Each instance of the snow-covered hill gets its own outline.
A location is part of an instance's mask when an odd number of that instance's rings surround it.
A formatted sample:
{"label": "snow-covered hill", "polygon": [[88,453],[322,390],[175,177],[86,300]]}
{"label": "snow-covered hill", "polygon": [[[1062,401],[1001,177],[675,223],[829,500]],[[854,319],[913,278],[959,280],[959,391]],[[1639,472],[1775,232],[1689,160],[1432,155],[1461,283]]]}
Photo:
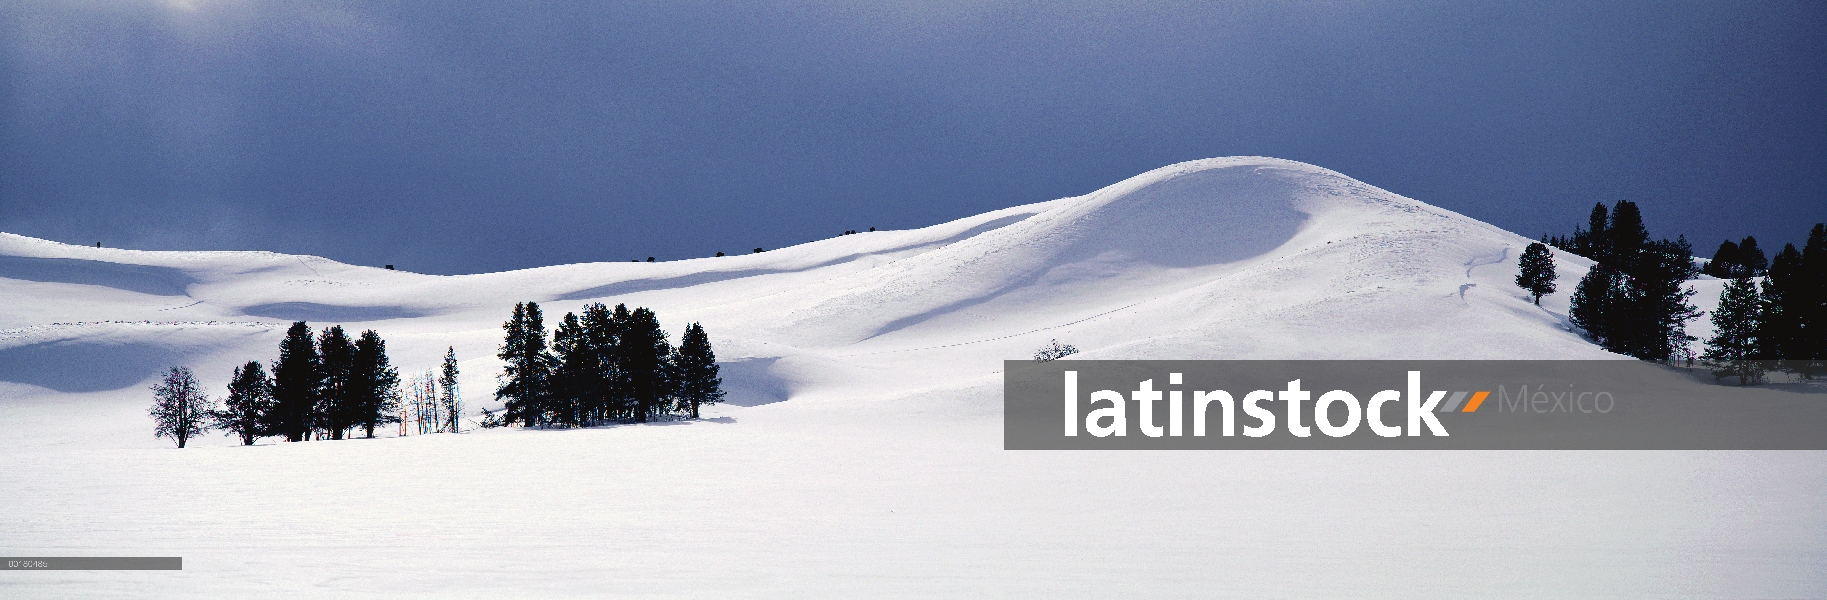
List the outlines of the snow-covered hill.
{"label": "snow-covered hill", "polygon": [[[602,262],[463,276],[431,276],[266,252],[156,252],[74,246],[0,233],[0,447],[20,457],[0,472],[0,490],[22,510],[0,517],[0,554],[185,554],[178,588],[146,574],[43,575],[25,595],[173,590],[222,594],[279,585],[308,593],[588,595],[603,590],[662,595],[1196,595],[1297,590],[1326,595],[1606,594],[1764,590],[1824,592],[1817,566],[1827,547],[1827,464],[1818,453],[1015,453],[1000,451],[1000,361],[1026,357],[1053,338],[1077,346],[1086,358],[1615,358],[1568,330],[1565,298],[1589,263],[1559,255],[1560,292],[1535,305],[1511,281],[1526,238],[1308,164],[1254,157],[1201,160],[1164,167],[1079,197],[1019,206],[912,231],[866,232],[755,254],[654,263]],[[179,452],[150,437],[147,384],[165,366],[189,364],[218,395],[235,364],[274,357],[283,328],[295,319],[380,331],[402,372],[430,368],[455,347],[470,408],[491,406],[501,323],[521,300],[540,301],[549,322],[592,301],[653,307],[670,332],[702,321],[721,357],[732,402],[702,422],[571,431],[486,431],[469,435],[236,447],[225,437]],[[1341,517],[1374,506],[1380,524]],[[1697,572],[1689,549],[1704,546],[1710,562]],[[1746,516],[1743,503],[1791,503]],[[1472,574],[1441,565],[1483,564]]]}
{"label": "snow-covered hill", "polygon": [[[691,320],[705,323],[728,361],[771,361],[770,376],[788,388],[827,389],[859,385],[896,390],[868,371],[894,370],[911,383],[993,376],[1002,359],[1024,357],[1053,337],[1074,343],[1090,358],[1265,358],[1269,357],[1588,358],[1607,356],[1565,327],[1563,293],[1537,308],[1510,282],[1524,238],[1309,165],[1261,157],[1194,161],[1152,171],[1084,196],[1011,208],[914,231],[866,232],[757,254],[655,263],[591,263],[466,276],[430,276],[264,252],[155,252],[71,246],[11,235],[0,237],[0,289],[10,300],[0,319],[0,355],[38,365],[82,347],[106,347],[118,357],[60,382],[41,368],[0,378],[65,391],[94,388],[95,369],[108,370],[107,381],[137,383],[174,355],[191,362],[211,381],[223,379],[233,363],[273,355],[279,329],[294,319],[381,330],[402,366],[432,365],[451,344],[463,358],[470,390],[488,390],[500,325],[515,301],[538,300],[554,316],[594,301],[652,306],[674,332]],[[1562,289],[1570,289],[1587,264],[1576,257],[1562,256]]]}

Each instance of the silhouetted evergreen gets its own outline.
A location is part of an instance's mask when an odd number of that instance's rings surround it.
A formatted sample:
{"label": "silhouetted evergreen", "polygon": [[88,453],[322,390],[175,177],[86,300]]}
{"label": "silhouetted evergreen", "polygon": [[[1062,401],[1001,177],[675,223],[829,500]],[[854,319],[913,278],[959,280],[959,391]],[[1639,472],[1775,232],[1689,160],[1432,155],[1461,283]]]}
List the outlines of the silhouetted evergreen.
{"label": "silhouetted evergreen", "polygon": [[673,369],[676,393],[683,410],[687,411],[691,419],[699,419],[701,406],[720,402],[725,394],[720,388],[719,368],[708,337],[699,323],[691,323],[682,335],[680,345],[674,353],[671,361]]}
{"label": "silhouetted evergreen", "polygon": [[1567,249],[1578,255],[1593,260],[1598,261],[1603,259],[1607,250],[1607,226],[1609,211],[1602,203],[1597,203],[1589,214],[1588,227],[1583,231],[1576,226],[1572,241],[1572,248]]}
{"label": "silhouetted evergreen", "polygon": [[582,319],[583,344],[589,352],[585,368],[580,370],[583,402],[588,421],[593,424],[620,416],[629,406],[615,357],[621,327],[628,315],[625,305],[618,306],[619,312],[614,313],[601,302],[585,306]]}
{"label": "silhouetted evergreen", "polygon": [[1607,265],[1595,264],[1579,281],[1570,299],[1569,319],[1574,325],[1583,329],[1602,346],[1607,346],[1607,341],[1612,337],[1613,307],[1623,301],[1624,294],[1621,289],[1621,275]]}
{"label": "silhouetted evergreen", "polygon": [[1688,354],[1690,345],[1694,338],[1686,333],[1686,324],[1701,314],[1688,300],[1696,293],[1684,285],[1697,274],[1692,257],[1691,247],[1682,236],[1674,241],[1662,240],[1648,243],[1639,251],[1634,269],[1627,272],[1632,304],[1632,330],[1637,336],[1626,354],[1647,360],[1666,361]]}
{"label": "silhouetted evergreen", "polygon": [[1738,260],[1738,246],[1735,242],[1728,240],[1721,243],[1711,259],[1702,270],[1705,274],[1721,278],[1734,278],[1738,276],[1733,272]]}
{"label": "silhouetted evergreen", "polygon": [[1760,343],[1759,358],[1781,360],[1790,355],[1800,356],[1806,352],[1808,340],[1802,339],[1806,326],[1805,290],[1801,289],[1806,284],[1802,261],[1802,253],[1791,244],[1786,244],[1771,263],[1761,289],[1760,300],[1762,314],[1756,336]]}
{"label": "silhouetted evergreen", "polygon": [[1613,263],[1628,274],[1636,267],[1635,262],[1650,243],[1650,236],[1643,222],[1639,207],[1633,202],[1621,199],[1612,207],[1610,219],[1603,233],[1603,242],[1598,251],[1599,256],[1596,260]]}
{"label": "silhouetted evergreen", "polygon": [[461,396],[458,380],[459,370],[453,347],[447,347],[447,353],[444,359],[438,382],[442,392],[441,401],[447,422],[443,426],[443,430],[453,433],[460,433],[460,417],[462,410]]}
{"label": "silhouetted evergreen", "polygon": [[721,401],[723,397],[714,353],[701,325],[694,323],[688,328],[684,347],[673,349],[652,310],[619,304],[612,309],[598,302],[585,306],[581,314],[567,313],[554,331],[548,353],[536,303],[518,304],[512,317],[503,325],[506,336],[500,355],[506,365],[497,397],[508,401],[502,422],[526,426],[545,425],[586,426],[608,421],[644,422],[662,416],[681,414],[696,418],[702,405]]}
{"label": "silhouetted evergreen", "polygon": [[667,410],[671,391],[667,360],[671,354],[671,347],[653,312],[643,307],[634,309],[621,329],[616,352],[617,364],[625,374],[627,390],[633,409],[632,417],[637,422],[646,422],[651,415]]}
{"label": "silhouetted evergreen", "polygon": [[626,367],[623,344],[633,314],[625,304],[619,304],[612,310],[606,311],[607,327],[601,329],[606,335],[607,344],[601,347],[608,385],[605,389],[610,418],[619,419],[632,419],[637,411],[631,373]]}
{"label": "silhouetted evergreen", "polygon": [[1755,238],[1747,235],[1738,245],[1738,257],[1737,264],[1743,269],[1742,274],[1748,277],[1756,277],[1761,276],[1767,271],[1768,263],[1766,255],[1759,247]]}
{"label": "silhouetted evergreen", "polygon": [[273,394],[274,385],[259,361],[250,361],[245,365],[234,369],[228,395],[224,402],[224,406],[213,415],[216,428],[237,435],[244,445],[252,445],[257,438],[276,434],[269,430],[270,415],[275,409]]}
{"label": "silhouetted evergreen", "polygon": [[1748,236],[1736,244],[1727,240],[1721,244],[1702,272],[1719,278],[1732,279],[1743,277],[1758,277],[1765,273],[1769,265],[1765,254],[1758,246],[1754,237]]}
{"label": "silhouetted evergreen", "polygon": [[1800,313],[1799,326],[1793,344],[1784,348],[1784,359],[1797,371],[1810,378],[1827,370],[1827,224],[1818,223],[1813,226],[1801,251],[1801,263],[1793,311]]}
{"label": "silhouetted evergreen", "polygon": [[372,438],[377,425],[399,423],[400,379],[396,368],[392,366],[386,353],[385,342],[374,330],[365,330],[354,343],[348,390],[352,426],[363,427],[365,437]]}
{"label": "silhouetted evergreen", "polygon": [[322,390],[314,414],[314,428],[319,431],[319,438],[326,437],[333,440],[343,440],[347,432],[357,424],[359,409],[354,390],[355,345],[339,324],[324,329],[318,337],[317,344],[323,378]]}
{"label": "silhouetted evergreen", "polygon": [[1694,293],[1684,288],[1684,282],[1694,276],[1691,248],[1685,239],[1651,241],[1635,202],[1619,201],[1609,213],[1609,222],[1600,223],[1607,213],[1602,205],[1594,207],[1585,245],[1595,256],[1597,263],[1575,289],[1569,318],[1608,350],[1647,360],[1664,361],[1686,353],[1692,338],[1685,333],[1685,323],[1699,314],[1686,300]]}
{"label": "silhouetted evergreen", "polygon": [[1715,335],[1707,341],[1703,358],[1718,364],[1714,374],[1720,377],[1731,375],[1738,377],[1741,386],[1759,379],[1763,373],[1762,364],[1758,359],[1761,353],[1758,335],[1763,309],[1756,286],[1749,277],[1740,277],[1727,284],[1721,293],[1718,307],[1712,314],[1711,321],[1715,328]]}
{"label": "silhouetted evergreen", "polygon": [[1514,281],[1518,286],[1530,292],[1534,299],[1535,304],[1539,305],[1541,296],[1553,293],[1556,289],[1556,273],[1552,254],[1544,243],[1532,243],[1525,250],[1519,260],[1519,274]]}
{"label": "silhouetted evergreen", "polygon": [[505,364],[501,383],[496,392],[496,399],[506,399],[505,422],[519,422],[529,427],[542,422],[547,411],[546,404],[551,393],[551,375],[554,359],[547,350],[546,334],[540,309],[536,302],[517,303],[511,319],[503,324],[506,335],[498,356]]}
{"label": "silhouetted evergreen", "polygon": [[310,328],[305,321],[298,321],[291,326],[280,346],[280,356],[273,366],[274,385],[273,394],[275,405],[268,421],[269,432],[285,437],[288,442],[304,441],[313,427],[313,417],[321,395],[323,378],[321,364]]}
{"label": "silhouetted evergreen", "polygon": [[588,397],[592,383],[592,376],[598,353],[590,345],[583,326],[575,314],[567,312],[553,333],[552,350],[557,364],[553,373],[550,411],[554,423],[578,427],[587,421],[590,401]]}

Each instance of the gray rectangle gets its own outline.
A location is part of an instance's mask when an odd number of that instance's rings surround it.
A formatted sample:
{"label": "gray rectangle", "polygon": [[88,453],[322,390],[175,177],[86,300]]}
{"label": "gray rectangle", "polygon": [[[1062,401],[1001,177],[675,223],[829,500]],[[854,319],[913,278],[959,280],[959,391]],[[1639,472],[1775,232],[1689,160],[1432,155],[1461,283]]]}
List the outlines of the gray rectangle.
{"label": "gray rectangle", "polygon": [[[1740,387],[1735,377],[1720,378],[1707,368],[1680,368],[1639,361],[1302,361],[1005,361],[1005,449],[1620,449],[1827,450],[1827,379],[1791,380]],[[1326,409],[1323,427],[1312,411],[1323,399]],[[1449,398],[1461,398],[1463,405],[1448,409]],[[1231,415],[1230,435],[1224,435],[1226,414]]]}
{"label": "gray rectangle", "polygon": [[182,570],[182,557],[5,557],[0,559],[0,569],[11,570]]}

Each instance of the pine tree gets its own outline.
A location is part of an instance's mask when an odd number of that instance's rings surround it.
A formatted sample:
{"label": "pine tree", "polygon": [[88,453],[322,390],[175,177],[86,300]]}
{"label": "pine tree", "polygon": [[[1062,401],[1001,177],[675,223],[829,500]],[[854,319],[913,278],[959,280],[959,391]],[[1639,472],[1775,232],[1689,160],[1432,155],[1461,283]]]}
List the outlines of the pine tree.
{"label": "pine tree", "polygon": [[1574,325],[1583,329],[1602,346],[1610,348],[1608,341],[1614,337],[1612,325],[1616,319],[1613,308],[1621,302],[1620,282],[1622,276],[1603,263],[1595,264],[1577,284],[1570,301],[1569,319]]}
{"label": "pine tree", "polygon": [[213,414],[215,428],[240,436],[243,445],[253,445],[256,438],[275,434],[268,427],[275,404],[273,398],[273,383],[259,361],[249,361],[246,365],[235,368],[223,409]]}
{"label": "pine tree", "polygon": [[719,368],[708,337],[700,324],[695,322],[690,324],[682,335],[680,343],[671,360],[674,369],[677,395],[692,419],[700,419],[700,406],[721,402],[725,394],[720,388]]}
{"label": "pine tree", "polygon": [[460,417],[462,409],[461,396],[458,381],[459,370],[453,347],[447,347],[447,353],[444,359],[438,383],[442,391],[442,406],[447,423],[443,429],[452,433],[460,433]]}
{"label": "pine tree", "polygon": [[355,346],[339,324],[325,329],[320,333],[317,342],[323,377],[323,388],[314,415],[314,427],[332,440],[343,440],[347,432],[356,425],[359,409],[353,383],[355,360]]}
{"label": "pine tree", "polygon": [[1589,216],[1588,228],[1583,231],[1576,227],[1570,246],[1565,248],[1575,254],[1598,262],[1604,253],[1608,212],[1605,206],[1601,203],[1596,203]]}
{"label": "pine tree", "polygon": [[363,427],[365,436],[373,439],[375,428],[380,425],[401,422],[398,414],[400,397],[398,373],[386,353],[385,341],[372,329],[363,332],[353,345],[352,362],[349,381],[350,425]]}
{"label": "pine tree", "polygon": [[1645,226],[1638,206],[1633,201],[1621,200],[1616,203],[1611,212],[1611,218],[1605,229],[1603,247],[1599,261],[1612,263],[1614,267],[1628,274],[1637,266],[1635,262],[1650,243],[1650,237]]}
{"label": "pine tree", "polygon": [[184,367],[173,367],[159,382],[151,388],[155,395],[155,404],[148,410],[155,423],[155,436],[174,438],[178,448],[184,448],[188,440],[208,430],[213,407],[190,370]]}
{"label": "pine tree", "polygon": [[667,333],[661,329],[653,312],[645,307],[634,309],[629,315],[619,341],[617,363],[626,374],[627,389],[632,401],[633,415],[636,422],[646,422],[650,415],[665,411],[671,395],[668,360],[671,354],[671,347],[666,338]]}
{"label": "pine tree", "polygon": [[607,397],[606,406],[610,407],[612,418],[621,419],[634,419],[638,410],[633,384],[634,376],[630,369],[628,345],[631,339],[629,332],[633,318],[632,313],[625,304],[619,304],[608,312],[608,325],[605,329],[610,337],[610,344],[604,348],[604,358],[609,384],[605,390]]}
{"label": "pine tree", "polygon": [[313,417],[322,392],[322,368],[310,328],[305,321],[298,321],[291,326],[280,346],[280,356],[273,367],[275,408],[268,423],[269,430],[291,442],[304,441],[313,427]]}
{"label": "pine tree", "polygon": [[1795,302],[1800,328],[1796,335],[1797,341],[1793,350],[1784,348],[1784,358],[1805,377],[1811,378],[1827,369],[1827,223],[1817,223],[1813,227],[1801,252],[1801,265],[1796,292],[1798,297]]}
{"label": "pine tree", "polygon": [[1631,262],[1635,267],[1627,273],[1627,308],[1625,312],[1630,339],[1623,353],[1645,360],[1666,361],[1686,352],[1694,338],[1686,333],[1686,323],[1700,315],[1698,310],[1687,301],[1696,293],[1686,288],[1685,283],[1695,275],[1690,247],[1683,237],[1672,242],[1665,239],[1644,244]]}
{"label": "pine tree", "polygon": [[1769,267],[1761,289],[1760,300],[1762,315],[1756,336],[1760,347],[1759,358],[1784,361],[1784,367],[1788,366],[1786,358],[1807,346],[1807,340],[1800,338],[1804,328],[1803,317],[1805,310],[1800,304],[1806,293],[1799,288],[1804,284],[1802,253],[1791,244],[1787,244],[1775,257]]}
{"label": "pine tree", "polygon": [[554,330],[552,348],[556,361],[552,385],[552,406],[556,421],[561,424],[572,426],[584,425],[587,400],[592,384],[591,375],[597,353],[590,345],[584,327],[574,313],[567,312],[563,317],[559,326]]}
{"label": "pine tree", "polygon": [[1545,244],[1537,242],[1529,245],[1519,259],[1519,273],[1515,280],[1515,284],[1533,294],[1535,304],[1539,305],[1541,296],[1556,292],[1556,276],[1553,256]]}
{"label": "pine tree", "polygon": [[[1610,222],[1604,226],[1599,262],[1575,289],[1569,318],[1608,350],[1646,360],[1665,361],[1686,353],[1692,338],[1685,333],[1685,324],[1699,314],[1687,301],[1694,292],[1685,288],[1685,282],[1694,276],[1691,248],[1684,238],[1651,242],[1635,203],[1620,200],[1610,213]],[[1604,213],[1595,207],[1594,220]]]}
{"label": "pine tree", "polygon": [[528,371],[527,375],[532,375],[533,365],[523,365],[523,357],[527,355],[526,344],[526,318],[525,303],[517,303],[508,321],[504,322],[504,342],[497,355],[504,363],[504,370],[496,391],[496,400],[505,400],[501,422],[511,423],[521,418],[520,409],[526,405],[522,398],[527,395],[529,385],[522,380],[522,371]]}
{"label": "pine tree", "polygon": [[1758,360],[1759,344],[1757,336],[1762,307],[1756,286],[1749,277],[1740,277],[1727,284],[1721,294],[1718,308],[1714,311],[1711,319],[1717,333],[1706,342],[1706,350],[1703,358],[1719,365],[1715,376],[1737,375],[1741,386],[1761,377],[1763,370]]}
{"label": "pine tree", "polygon": [[547,404],[551,391],[551,372],[554,360],[547,350],[546,333],[540,308],[534,301],[516,304],[513,316],[503,326],[507,336],[497,356],[505,362],[501,383],[496,392],[496,399],[507,399],[505,422],[519,421],[527,428],[546,421]]}
{"label": "pine tree", "polygon": [[584,342],[592,353],[582,385],[588,418],[593,423],[619,416],[627,410],[626,395],[619,383],[622,379],[616,357],[621,326],[626,322],[627,312],[625,305],[618,307],[622,316],[620,320],[603,303],[593,303],[585,307],[582,319]]}
{"label": "pine tree", "polygon": [[1709,275],[1724,279],[1738,277],[1735,266],[1739,264],[1739,248],[1737,244],[1728,240],[1721,243],[1712,258],[1706,266],[1704,272]]}
{"label": "pine tree", "polygon": [[1763,275],[1769,266],[1766,255],[1758,246],[1756,239],[1751,236],[1745,236],[1738,245],[1737,259],[1736,264],[1740,268],[1739,273],[1746,277],[1757,277]]}

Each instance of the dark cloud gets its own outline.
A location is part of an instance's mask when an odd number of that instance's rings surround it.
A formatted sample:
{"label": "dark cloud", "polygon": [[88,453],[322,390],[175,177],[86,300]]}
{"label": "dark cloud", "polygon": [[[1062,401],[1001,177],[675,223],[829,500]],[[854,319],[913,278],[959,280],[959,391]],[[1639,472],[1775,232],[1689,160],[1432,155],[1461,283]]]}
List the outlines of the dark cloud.
{"label": "dark cloud", "polygon": [[292,3],[192,0],[188,2],[32,2],[0,9],[0,230],[71,242],[167,249],[266,249],[440,273],[488,271],[576,261],[691,257],[800,243],[850,229],[921,226],[1005,206],[1083,193],[1159,165],[1216,155],[1269,155],[1305,161],[1529,235],[1571,230],[1594,201],[1639,200],[1656,235],[1686,234],[1703,250],[1728,237],[1799,242],[1808,223],[1827,219],[1827,15],[1813,3],[1594,6],[1584,2],[1471,5],[1172,3],[845,3]]}

